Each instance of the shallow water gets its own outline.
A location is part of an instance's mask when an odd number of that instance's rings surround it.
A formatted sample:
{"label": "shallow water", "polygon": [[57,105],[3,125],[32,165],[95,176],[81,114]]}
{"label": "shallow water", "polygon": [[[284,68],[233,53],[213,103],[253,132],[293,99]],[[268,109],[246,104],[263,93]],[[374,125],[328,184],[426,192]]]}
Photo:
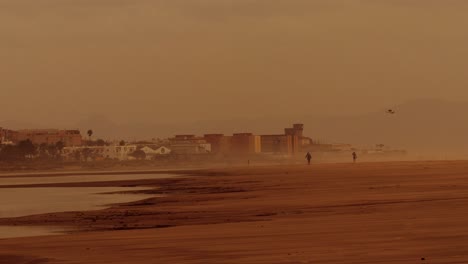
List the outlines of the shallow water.
{"label": "shallow water", "polygon": [[56,212],[73,211],[82,211],[102,209],[107,207],[111,204],[130,202],[145,199],[155,195],[135,194],[104,194],[102,193],[142,190],[142,188],[101,187],[82,187],[58,188],[54,187],[52,188],[14,188],[0,189],[0,218],[15,217]]}
{"label": "shallow water", "polygon": [[27,237],[42,236],[59,235],[66,231],[66,229],[62,228],[51,227],[19,226],[0,226],[0,239],[11,238]]}
{"label": "shallow water", "polygon": [[176,177],[176,175],[170,174],[118,174],[114,175],[81,175],[65,176],[43,177],[45,176],[37,177],[37,176],[13,178],[5,178],[0,177],[0,185],[16,185],[39,184],[64,183],[87,182],[97,182],[114,181],[131,180],[154,179],[168,178],[172,177]]}
{"label": "shallow water", "polygon": [[[131,202],[153,197],[155,195],[137,194],[126,194],[122,193],[112,194],[107,194],[110,192],[120,192],[140,190],[144,190],[147,188],[96,187],[74,187],[70,188],[14,188],[0,189],[0,218],[15,217],[58,212],[95,210],[107,208],[113,204],[120,203]],[[53,235],[57,235],[62,234],[68,230],[60,227],[0,226],[0,239],[4,238],[25,237]]]}
{"label": "shallow water", "polygon": [[[0,218],[6,218],[60,212],[97,210],[107,208],[114,204],[132,202],[154,197],[155,195],[124,193],[130,191],[145,190],[149,188],[125,187],[31,187],[27,188],[15,187],[0,189]],[[68,176],[40,177],[0,178],[0,185],[46,184],[49,183],[68,183],[112,181],[167,178],[176,176],[169,174],[124,174],[122,175],[88,175]],[[24,237],[37,236],[60,234],[67,230],[63,228],[53,227],[44,227],[0,226],[0,238]]]}

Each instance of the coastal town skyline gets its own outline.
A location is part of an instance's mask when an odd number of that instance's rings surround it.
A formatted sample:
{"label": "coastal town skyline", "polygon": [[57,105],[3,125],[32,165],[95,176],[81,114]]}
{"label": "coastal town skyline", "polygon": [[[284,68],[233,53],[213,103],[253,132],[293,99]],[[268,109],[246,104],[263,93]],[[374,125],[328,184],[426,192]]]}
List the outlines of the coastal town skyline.
{"label": "coastal town skyline", "polygon": [[[258,134],[266,134],[283,129],[283,124],[292,123],[305,123],[310,134],[318,141],[326,143],[347,143],[360,146],[372,146],[376,144],[383,144],[406,149],[416,153],[425,153],[429,154],[448,153],[456,157],[463,157],[467,155],[466,147],[468,143],[465,136],[468,132],[468,125],[464,120],[464,113],[468,111],[468,103],[461,101],[452,101],[440,99],[419,99],[396,105],[391,108],[396,111],[395,115],[388,115],[386,108],[382,107],[358,115],[348,114],[329,116],[322,113],[305,113],[293,117],[277,115],[261,116],[253,114],[244,118],[209,119],[204,115],[188,122],[162,122],[156,115],[154,119],[142,120],[114,120],[102,115],[94,115],[76,122],[69,122],[49,123],[44,120],[38,120],[34,122],[8,121],[0,121],[0,127],[15,129],[24,129],[31,128],[48,129],[52,128],[88,130],[93,129],[99,138],[114,141],[124,140],[128,141],[147,140],[170,137],[176,134],[191,134],[220,133],[227,134],[247,132]],[[440,126],[434,127],[434,122]]]}

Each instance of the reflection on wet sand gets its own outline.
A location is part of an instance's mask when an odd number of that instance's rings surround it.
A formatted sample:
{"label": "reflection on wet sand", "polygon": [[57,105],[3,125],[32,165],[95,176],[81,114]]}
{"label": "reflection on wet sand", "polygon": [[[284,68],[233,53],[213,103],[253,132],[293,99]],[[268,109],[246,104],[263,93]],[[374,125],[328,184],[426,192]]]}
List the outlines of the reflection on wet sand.
{"label": "reflection on wet sand", "polygon": [[[35,187],[23,188],[19,186],[16,188],[3,188],[0,192],[0,218],[9,218],[60,212],[77,211],[86,211],[103,209],[111,206],[115,204],[132,202],[154,197],[154,195],[142,194],[136,194],[132,191],[145,190],[149,188],[121,187]],[[173,177],[175,175],[161,174],[147,174],[143,175],[121,174],[123,175],[80,175],[61,177],[38,177],[0,178],[0,185],[13,185],[71,183],[94,182],[148,179],[155,179]],[[0,226],[0,238],[23,237],[50,235],[58,234],[68,231],[62,227],[6,226]]]}
{"label": "reflection on wet sand", "polygon": [[58,235],[62,234],[67,230],[64,228],[55,227],[31,226],[0,226],[0,239],[19,237],[30,237],[50,235]]}
{"label": "reflection on wet sand", "polygon": [[30,215],[58,212],[75,211],[82,211],[102,209],[112,204],[136,201],[148,198],[155,195],[135,194],[126,194],[122,193],[114,194],[104,194],[102,193],[122,192],[140,190],[145,190],[141,188],[107,187],[92,187],[82,188],[78,187],[62,188],[54,188],[22,188],[2,189],[0,193],[0,218],[25,216]]}

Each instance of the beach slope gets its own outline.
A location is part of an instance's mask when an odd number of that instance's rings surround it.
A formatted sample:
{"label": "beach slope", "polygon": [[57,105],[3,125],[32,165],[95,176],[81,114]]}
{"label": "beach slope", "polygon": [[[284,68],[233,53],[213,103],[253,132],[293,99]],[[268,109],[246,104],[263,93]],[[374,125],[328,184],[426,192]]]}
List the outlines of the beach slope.
{"label": "beach slope", "polygon": [[116,186],[130,185],[161,186],[156,192],[165,196],[93,212],[58,213],[53,215],[35,216],[12,219],[0,219],[0,224],[35,225],[58,225],[78,227],[87,230],[66,235],[0,240],[0,263],[123,263],[269,263],[468,263],[468,227],[466,223],[468,204],[468,162],[459,161],[405,162],[276,166],[207,170],[186,178],[133,182],[116,182]]}

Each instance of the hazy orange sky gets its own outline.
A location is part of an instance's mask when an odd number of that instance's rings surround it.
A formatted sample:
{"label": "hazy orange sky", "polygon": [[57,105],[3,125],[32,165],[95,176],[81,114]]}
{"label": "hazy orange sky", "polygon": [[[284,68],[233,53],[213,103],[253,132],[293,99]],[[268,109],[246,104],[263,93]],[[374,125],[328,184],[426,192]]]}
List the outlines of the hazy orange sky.
{"label": "hazy orange sky", "polygon": [[142,120],[165,122],[250,116],[292,116],[305,113],[332,114],[348,114],[382,109],[415,98],[436,98],[468,100],[468,29],[468,1],[460,0],[199,0],[0,0],[0,90],[3,98],[0,120],[10,120],[58,122],[76,120],[97,113],[117,121]]}

